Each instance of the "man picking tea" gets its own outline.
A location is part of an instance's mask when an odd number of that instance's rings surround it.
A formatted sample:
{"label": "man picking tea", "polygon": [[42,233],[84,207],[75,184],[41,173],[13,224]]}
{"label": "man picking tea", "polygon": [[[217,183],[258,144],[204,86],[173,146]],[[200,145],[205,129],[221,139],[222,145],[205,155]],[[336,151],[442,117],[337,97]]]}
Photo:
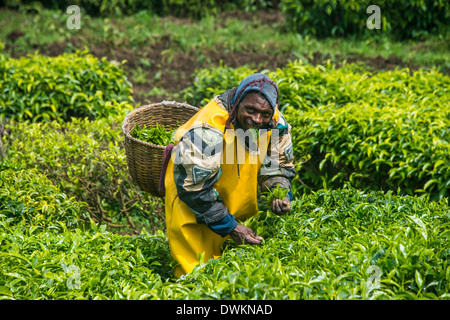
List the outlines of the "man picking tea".
{"label": "man picking tea", "polygon": [[[221,256],[221,244],[231,237],[238,244],[260,244],[263,239],[251,229],[238,223],[258,213],[257,194],[259,185],[262,192],[281,186],[290,190],[292,180],[296,173],[293,162],[293,148],[291,139],[290,126],[278,109],[279,93],[277,85],[265,74],[255,73],[246,78],[235,88],[230,89],[215,97],[185,124],[178,129],[175,138],[176,143],[166,169],[165,180],[165,204],[167,233],[172,257],[180,264],[174,269],[177,277],[190,272],[199,262],[199,256],[203,255],[205,261]],[[284,200],[274,199],[271,208],[275,214],[283,214],[291,210],[292,193],[290,191]]]}

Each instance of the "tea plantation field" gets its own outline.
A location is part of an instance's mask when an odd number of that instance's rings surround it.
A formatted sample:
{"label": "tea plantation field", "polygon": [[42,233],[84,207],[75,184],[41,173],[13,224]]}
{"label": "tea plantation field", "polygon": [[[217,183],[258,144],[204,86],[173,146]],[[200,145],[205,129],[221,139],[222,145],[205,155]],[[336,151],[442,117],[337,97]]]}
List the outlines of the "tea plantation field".
{"label": "tea plantation field", "polygon": [[373,192],[365,193],[349,187],[338,190],[320,191],[297,197],[293,204],[293,213],[280,217],[261,212],[259,217],[246,223],[259,232],[265,239],[261,246],[235,246],[230,242],[225,249],[222,257],[199,265],[194,272],[178,280],[172,278],[172,262],[164,232],[152,234],[143,231],[139,236],[117,235],[94,223],[87,227],[76,226],[83,213],[78,203],[64,194],[44,176],[33,169],[4,168],[1,172],[2,228],[1,293],[3,299],[439,299],[448,299],[450,272],[448,260],[450,254],[448,237],[450,220],[449,208],[446,202],[431,202],[424,197],[395,196],[391,193]]}
{"label": "tea plantation field", "polygon": [[[76,36],[57,26],[67,21],[57,8],[0,8],[0,16],[12,16],[1,22],[0,49],[0,300],[412,300],[450,300],[450,105],[449,48],[445,36],[421,33],[417,39],[399,41],[394,37],[339,39],[320,39],[284,29],[279,11],[263,11],[249,6],[246,10],[223,12],[221,25],[211,29],[212,18],[190,10],[195,17],[161,17],[141,11],[112,16],[104,2],[92,2],[92,15],[83,14],[84,24]],[[237,85],[244,77],[258,70],[266,73],[280,86],[280,108],[291,126],[298,176],[294,179],[292,211],[284,216],[276,216],[262,205],[259,214],[244,222],[265,239],[259,247],[225,242],[221,258],[202,262],[193,272],[178,279],[173,276],[174,262],[170,254],[165,229],[163,201],[140,190],[128,175],[121,125],[126,114],[141,104],[171,99],[201,107],[216,94]],[[369,63],[381,60],[364,51],[373,44],[388,54],[397,47],[401,62],[394,68]],[[356,44],[361,49],[356,63],[347,62],[348,48]],[[282,1],[281,7],[287,15],[302,1]],[[314,49],[331,50],[326,58],[315,60]],[[22,33],[13,32],[16,25],[24,26]],[[301,38],[307,49],[293,43]],[[239,16],[247,34],[237,25]],[[49,30],[39,37],[34,30]],[[147,17],[151,16],[155,25],[149,27]],[[261,25],[261,17],[274,20]],[[292,15],[287,18],[287,26],[293,25]],[[228,48],[224,64],[223,48]],[[118,2],[117,11],[126,9]],[[411,50],[420,44],[424,49]],[[237,10],[230,1],[230,10]]]}

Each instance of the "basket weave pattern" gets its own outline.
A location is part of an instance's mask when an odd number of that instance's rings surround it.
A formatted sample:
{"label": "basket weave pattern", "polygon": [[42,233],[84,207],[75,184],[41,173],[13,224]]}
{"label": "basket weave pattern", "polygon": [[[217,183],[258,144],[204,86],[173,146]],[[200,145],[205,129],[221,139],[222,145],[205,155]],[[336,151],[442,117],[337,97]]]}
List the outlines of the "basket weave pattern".
{"label": "basket weave pattern", "polygon": [[164,193],[159,192],[158,189],[164,150],[165,146],[153,144],[134,138],[130,134],[136,124],[141,128],[145,125],[150,128],[158,123],[168,129],[176,128],[182,125],[190,119],[199,109],[186,103],[180,103],[173,101],[163,101],[163,102],[142,106],[130,112],[125,118],[122,125],[122,131],[125,136],[125,150],[129,172],[134,182],[144,191],[148,192],[154,196],[163,197]]}

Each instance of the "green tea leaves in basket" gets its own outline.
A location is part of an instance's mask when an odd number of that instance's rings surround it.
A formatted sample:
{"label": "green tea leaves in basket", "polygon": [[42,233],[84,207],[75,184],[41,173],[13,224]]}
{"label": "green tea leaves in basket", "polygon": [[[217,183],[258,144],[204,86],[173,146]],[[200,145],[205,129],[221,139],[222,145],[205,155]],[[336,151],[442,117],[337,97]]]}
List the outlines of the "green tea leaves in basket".
{"label": "green tea leaves in basket", "polygon": [[132,131],[130,132],[131,136],[137,139],[153,144],[166,146],[172,143],[172,136],[173,130],[166,130],[163,125],[156,123],[156,126],[147,128],[145,124],[142,128],[141,128],[136,124]]}

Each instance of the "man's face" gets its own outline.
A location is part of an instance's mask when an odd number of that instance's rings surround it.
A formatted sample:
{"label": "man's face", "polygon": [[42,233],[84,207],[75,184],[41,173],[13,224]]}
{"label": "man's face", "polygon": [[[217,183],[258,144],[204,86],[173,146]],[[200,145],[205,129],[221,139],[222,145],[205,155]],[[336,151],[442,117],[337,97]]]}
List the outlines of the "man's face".
{"label": "man's face", "polygon": [[237,119],[245,131],[251,128],[262,129],[267,128],[272,118],[273,112],[272,108],[267,100],[260,94],[256,92],[250,92],[243,99],[238,106]]}

